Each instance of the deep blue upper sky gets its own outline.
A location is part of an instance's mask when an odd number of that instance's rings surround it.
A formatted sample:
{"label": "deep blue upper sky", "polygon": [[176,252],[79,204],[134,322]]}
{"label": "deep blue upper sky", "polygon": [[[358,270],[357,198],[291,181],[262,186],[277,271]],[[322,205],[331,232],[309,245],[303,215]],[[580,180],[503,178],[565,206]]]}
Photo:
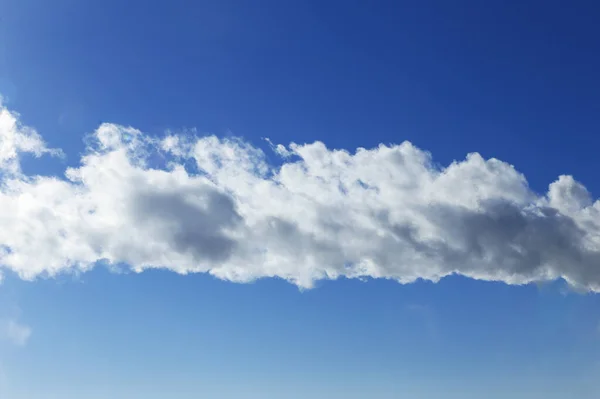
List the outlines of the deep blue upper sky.
{"label": "deep blue upper sky", "polygon": [[71,146],[78,142],[82,131],[92,131],[101,120],[127,124],[153,133],[169,128],[196,127],[202,132],[239,135],[254,140],[266,135],[277,142],[324,140],[330,147],[352,148],[408,140],[433,153],[435,159],[443,165],[474,150],[515,164],[540,192],[561,173],[573,174],[595,188],[590,172],[595,166],[594,152],[598,127],[600,46],[597,22],[600,12],[596,2],[532,1],[381,1],[370,3],[355,1],[162,1],[70,1],[2,0],[0,88],[11,104],[54,145]]}
{"label": "deep blue upper sky", "polygon": [[[526,175],[533,188],[541,193],[561,174],[572,174],[599,196],[597,180],[600,114],[600,3],[592,1],[274,1],[156,1],[0,0],[0,92],[28,125],[34,126],[52,146],[65,149],[68,164],[78,163],[84,133],[93,131],[101,122],[116,122],[158,135],[168,129],[197,128],[199,132],[241,136],[258,145],[264,136],[277,143],[323,141],[330,147],[352,149],[408,140],[432,153],[435,161],[445,165],[474,151],[512,163]],[[10,276],[0,289],[0,307],[15,307],[34,331],[27,348],[0,348],[0,372],[8,375],[10,399],[59,397],[98,398],[96,391],[113,397],[150,398],[180,386],[182,399],[225,392],[235,398],[316,397],[403,397],[490,397],[492,389],[502,397],[517,389],[526,399],[596,393],[599,303],[597,296],[563,295],[558,287],[516,287],[451,278],[438,284],[423,283],[407,286],[381,281],[330,281],[306,293],[276,279],[245,286],[221,282],[205,276],[178,276],[165,272],[118,276],[99,270],[83,277],[27,283]],[[33,172],[62,171],[65,166],[50,159],[24,165]]]}

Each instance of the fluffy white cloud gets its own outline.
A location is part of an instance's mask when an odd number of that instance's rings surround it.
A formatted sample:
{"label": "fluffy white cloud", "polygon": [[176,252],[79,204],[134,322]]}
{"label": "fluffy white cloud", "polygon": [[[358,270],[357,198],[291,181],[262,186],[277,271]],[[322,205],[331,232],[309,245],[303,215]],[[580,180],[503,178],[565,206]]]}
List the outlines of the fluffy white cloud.
{"label": "fluffy white cloud", "polygon": [[32,333],[31,328],[16,321],[11,319],[12,320],[0,320],[0,338],[7,340],[14,344],[14,345],[23,346],[26,344]]}
{"label": "fluffy white cloud", "polygon": [[577,289],[600,291],[600,202],[593,202],[584,186],[565,175],[550,185],[546,196],[531,191],[524,176],[507,163],[473,154],[442,169],[433,164],[430,154],[409,143],[350,151],[328,149],[323,143],[272,145],[282,164],[270,166],[261,150],[240,140],[172,135],[158,140],[134,129],[105,123],[98,128],[78,168],[67,169],[64,177],[23,176],[18,167],[18,153],[25,151],[41,154],[48,151],[36,132],[18,124],[16,116],[3,109],[0,130],[2,180],[0,184],[0,264],[27,279],[74,270],[87,270],[100,260],[141,271],[147,268],[166,268],[180,273],[207,272],[220,278],[241,282],[263,277],[279,277],[308,288],[317,280],[350,277],[390,278],[406,284],[420,278],[435,281],[454,272],[477,279],[519,284],[563,278]]}

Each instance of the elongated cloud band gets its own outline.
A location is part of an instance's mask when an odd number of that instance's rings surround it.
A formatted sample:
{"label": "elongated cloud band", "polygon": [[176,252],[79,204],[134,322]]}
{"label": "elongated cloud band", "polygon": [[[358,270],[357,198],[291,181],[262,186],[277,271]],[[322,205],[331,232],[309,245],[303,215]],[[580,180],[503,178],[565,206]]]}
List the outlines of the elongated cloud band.
{"label": "elongated cloud band", "polygon": [[19,154],[29,152],[39,156],[50,151],[35,130],[19,125],[18,116],[2,107],[0,115],[0,264],[27,279],[74,270],[87,270],[102,261],[139,271],[149,268],[166,268],[179,273],[206,272],[223,279],[245,282],[264,277],[280,277],[307,289],[320,279],[373,277],[393,279],[405,284],[420,279],[436,280],[454,273],[478,279],[522,284],[562,278],[578,289],[600,291],[600,202],[593,202],[585,187],[568,176],[560,176],[543,196],[531,191],[524,176],[507,163],[473,154],[444,168],[435,167],[429,154],[406,142],[400,145],[348,151],[327,149],[323,143],[271,147],[279,161],[270,165],[263,151],[241,140],[173,134],[157,139],[132,128],[103,123],[94,133],[78,167],[67,169],[64,177],[25,176],[19,167]]}

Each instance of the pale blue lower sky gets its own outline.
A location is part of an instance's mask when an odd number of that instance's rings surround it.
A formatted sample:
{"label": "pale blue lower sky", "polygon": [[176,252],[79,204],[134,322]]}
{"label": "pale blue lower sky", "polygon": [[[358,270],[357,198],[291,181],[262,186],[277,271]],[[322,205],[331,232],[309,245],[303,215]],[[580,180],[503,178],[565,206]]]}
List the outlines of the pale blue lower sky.
{"label": "pale blue lower sky", "polygon": [[531,398],[597,397],[600,351],[599,300],[596,296],[561,293],[560,285],[515,287],[450,277],[438,284],[420,283],[405,286],[386,281],[341,281],[325,283],[313,290],[303,292],[283,281],[267,280],[247,285],[222,282],[203,275],[179,276],[168,272],[116,275],[100,269],[76,279],[70,277],[28,283],[9,277],[0,291],[0,306],[18,310],[17,319],[33,329],[26,347],[3,344],[0,354],[4,376],[2,389],[10,399],[65,398],[99,399],[104,397],[141,398],[177,397],[286,398],[442,398],[516,397]]}

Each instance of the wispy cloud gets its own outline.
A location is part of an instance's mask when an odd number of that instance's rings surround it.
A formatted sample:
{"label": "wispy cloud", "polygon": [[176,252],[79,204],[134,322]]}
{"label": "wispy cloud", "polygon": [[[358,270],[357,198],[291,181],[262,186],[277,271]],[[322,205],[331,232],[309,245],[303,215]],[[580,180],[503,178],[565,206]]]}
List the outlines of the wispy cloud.
{"label": "wispy cloud", "polygon": [[439,329],[437,323],[437,318],[435,312],[433,308],[427,305],[419,304],[409,304],[405,306],[405,310],[415,315],[420,318],[423,324],[426,333],[429,339],[434,340],[439,340]]}
{"label": "wispy cloud", "polygon": [[24,346],[30,338],[32,331],[30,327],[26,325],[20,323],[15,320],[11,319],[9,320],[4,320],[0,321],[0,338],[7,340],[15,345]]}
{"label": "wispy cloud", "polygon": [[475,153],[444,168],[436,167],[430,154],[409,143],[350,151],[328,149],[323,143],[271,145],[282,158],[280,166],[269,165],[263,151],[241,140],[172,135],[158,140],[132,128],[103,123],[93,135],[79,167],[68,169],[64,177],[25,176],[19,171],[18,156],[21,152],[48,153],[40,135],[19,123],[17,115],[2,108],[0,128],[0,168],[0,264],[27,279],[75,270],[87,270],[99,261],[127,265],[137,272],[149,268],[166,268],[179,273],[204,272],[239,283],[273,275],[307,288],[320,279],[373,277],[393,279],[406,284],[422,278],[435,281],[454,272],[471,278],[517,284],[563,279],[580,289],[600,292],[600,202],[594,202],[584,186],[569,176],[560,176],[543,196],[530,190],[525,177],[508,164],[496,159],[485,159]]}
{"label": "wispy cloud", "polygon": [[33,154],[38,157],[46,153],[62,156],[62,151],[55,149],[47,148],[39,134],[34,129],[21,125],[19,119],[19,115],[6,109],[2,103],[2,98],[0,95],[0,172],[15,174],[20,171],[19,155],[22,153],[28,153]]}

